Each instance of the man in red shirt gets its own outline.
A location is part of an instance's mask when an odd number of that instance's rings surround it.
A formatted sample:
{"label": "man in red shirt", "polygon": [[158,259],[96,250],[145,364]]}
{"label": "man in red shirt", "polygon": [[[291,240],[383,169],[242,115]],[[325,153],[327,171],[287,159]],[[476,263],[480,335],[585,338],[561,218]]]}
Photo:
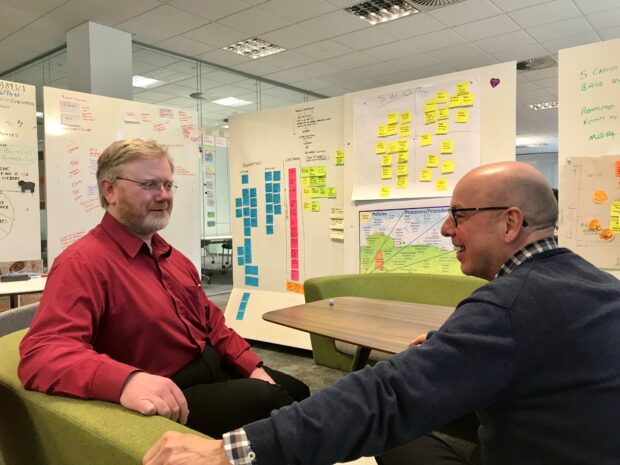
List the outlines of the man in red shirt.
{"label": "man in red shirt", "polygon": [[54,261],[39,308],[29,331],[20,345],[19,377],[26,388],[54,394],[111,401],[146,415],[161,415],[216,437],[233,428],[268,415],[271,410],[309,396],[308,386],[294,378],[263,366],[246,341],[226,326],[221,310],[206,298],[196,269],[188,259],[157,234],[169,221],[176,187],[173,181],[174,164],[166,149],[151,141],[134,139],[116,141],[105,150],[98,161],[97,179],[101,202],[106,211],[100,224],[68,248]]}

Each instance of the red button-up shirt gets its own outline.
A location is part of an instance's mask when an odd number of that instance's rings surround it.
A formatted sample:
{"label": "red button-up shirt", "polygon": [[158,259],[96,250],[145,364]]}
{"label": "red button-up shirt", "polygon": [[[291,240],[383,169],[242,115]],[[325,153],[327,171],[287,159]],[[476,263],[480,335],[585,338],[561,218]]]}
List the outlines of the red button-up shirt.
{"label": "red button-up shirt", "polygon": [[45,290],[29,331],[20,345],[19,377],[26,388],[51,393],[119,402],[121,390],[129,374],[138,370],[169,377],[201,353],[207,343],[213,346],[223,361],[244,376],[249,376],[261,360],[250,351],[249,344],[226,325],[221,310],[206,298],[196,269],[190,261],[156,234],[152,237],[152,254],[146,244],[106,212],[101,223],[57,257],[49,274]]}

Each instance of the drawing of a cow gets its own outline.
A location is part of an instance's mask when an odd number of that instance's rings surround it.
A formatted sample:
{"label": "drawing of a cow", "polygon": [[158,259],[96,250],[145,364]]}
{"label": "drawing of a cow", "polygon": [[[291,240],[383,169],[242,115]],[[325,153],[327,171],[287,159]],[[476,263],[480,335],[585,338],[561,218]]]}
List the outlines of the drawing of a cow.
{"label": "drawing of a cow", "polygon": [[34,193],[35,189],[35,183],[33,182],[26,181],[22,180],[21,179],[18,183],[19,187],[20,186],[22,194],[23,193],[29,191],[30,193]]}

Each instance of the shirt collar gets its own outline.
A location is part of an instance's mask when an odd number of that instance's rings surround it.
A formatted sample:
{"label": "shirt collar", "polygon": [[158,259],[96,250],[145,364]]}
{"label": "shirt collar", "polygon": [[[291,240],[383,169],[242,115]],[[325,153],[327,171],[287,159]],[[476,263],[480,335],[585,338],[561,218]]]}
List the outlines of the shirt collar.
{"label": "shirt collar", "polygon": [[[129,230],[129,229],[110,214],[106,212],[100,224],[104,230],[129,256],[134,257],[138,254],[142,247],[146,246],[144,241]],[[161,256],[168,256],[171,252],[172,248],[159,234],[155,233],[151,240],[151,244],[153,255],[158,258]]]}
{"label": "shirt collar", "polygon": [[557,249],[558,245],[553,237],[542,239],[531,243],[518,251],[503,264],[494,278],[497,278],[510,273],[527,260],[540,253],[551,250]]}

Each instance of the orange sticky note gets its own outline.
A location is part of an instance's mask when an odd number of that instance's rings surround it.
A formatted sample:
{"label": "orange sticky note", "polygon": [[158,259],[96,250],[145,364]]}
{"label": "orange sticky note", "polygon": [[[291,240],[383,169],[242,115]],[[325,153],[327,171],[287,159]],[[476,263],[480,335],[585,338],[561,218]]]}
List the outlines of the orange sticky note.
{"label": "orange sticky note", "polygon": [[615,163],[615,175],[616,177],[620,177],[620,160],[617,160]]}

